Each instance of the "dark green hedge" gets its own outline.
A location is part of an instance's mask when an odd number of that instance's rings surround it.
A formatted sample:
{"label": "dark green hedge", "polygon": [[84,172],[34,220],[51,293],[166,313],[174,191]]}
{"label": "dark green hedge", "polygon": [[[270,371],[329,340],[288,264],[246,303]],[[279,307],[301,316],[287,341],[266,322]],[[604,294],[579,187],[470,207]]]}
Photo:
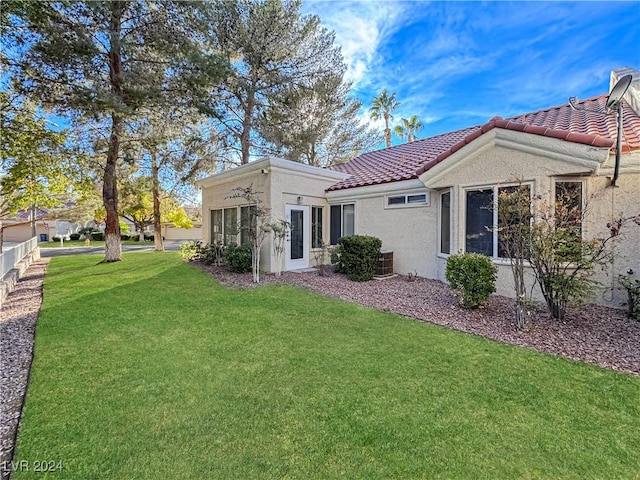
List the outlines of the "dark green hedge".
{"label": "dark green hedge", "polygon": [[354,235],[340,238],[338,242],[340,253],[340,270],[346,274],[350,280],[357,281],[368,281],[373,279],[382,244],[381,240],[375,237],[369,236]]}
{"label": "dark green hedge", "polygon": [[224,252],[224,258],[230,269],[232,271],[236,273],[244,273],[252,271],[252,254],[251,247],[246,244],[242,245],[229,245]]}
{"label": "dark green hedge", "polygon": [[462,253],[449,256],[447,260],[445,276],[452,289],[459,291],[462,295],[462,305],[466,308],[477,308],[486,303],[490,295],[496,291],[495,285],[497,277],[497,268],[489,257],[478,253]]}

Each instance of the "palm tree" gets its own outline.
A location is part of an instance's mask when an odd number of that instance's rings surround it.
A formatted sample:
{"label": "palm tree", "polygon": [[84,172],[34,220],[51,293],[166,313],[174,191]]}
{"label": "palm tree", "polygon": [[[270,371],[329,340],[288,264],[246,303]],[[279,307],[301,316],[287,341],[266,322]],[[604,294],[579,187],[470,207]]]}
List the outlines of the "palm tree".
{"label": "palm tree", "polygon": [[422,123],[416,115],[412,115],[408,120],[404,118],[400,119],[401,124],[394,127],[394,132],[401,138],[407,138],[407,142],[411,142],[417,139],[417,132],[422,129],[423,125]]}
{"label": "palm tree", "polygon": [[372,106],[369,111],[371,119],[376,120],[383,118],[385,122],[385,129],[384,131],[387,149],[391,146],[391,131],[389,128],[389,119],[393,119],[391,113],[401,104],[396,101],[396,94],[395,92],[390,95],[384,89],[379,96],[373,99]]}

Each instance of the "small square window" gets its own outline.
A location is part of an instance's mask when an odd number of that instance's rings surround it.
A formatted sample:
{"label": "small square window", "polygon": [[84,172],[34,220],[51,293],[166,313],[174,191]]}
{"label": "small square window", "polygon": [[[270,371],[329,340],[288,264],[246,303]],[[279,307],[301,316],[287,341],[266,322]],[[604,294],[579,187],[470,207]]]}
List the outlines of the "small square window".
{"label": "small square window", "polygon": [[404,205],[406,202],[406,197],[404,196],[396,196],[394,197],[388,197],[388,205]]}
{"label": "small square window", "polygon": [[420,194],[416,195],[408,195],[407,198],[407,203],[410,204],[421,204],[426,203],[426,194]]}

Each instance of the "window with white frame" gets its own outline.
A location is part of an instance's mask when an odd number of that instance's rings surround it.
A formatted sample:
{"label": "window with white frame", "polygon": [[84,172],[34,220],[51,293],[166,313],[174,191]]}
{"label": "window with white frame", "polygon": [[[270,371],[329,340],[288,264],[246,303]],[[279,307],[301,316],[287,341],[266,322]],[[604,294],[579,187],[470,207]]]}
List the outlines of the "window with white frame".
{"label": "window with white frame", "polygon": [[225,208],[223,212],[224,216],[224,244],[227,245],[236,244],[238,241],[238,231],[237,210],[236,206],[231,208]]}
{"label": "window with white frame", "polygon": [[[504,257],[506,250],[503,239],[500,235],[501,227],[498,220],[498,201],[501,193],[510,193],[517,189],[526,189],[530,198],[531,194],[531,185],[526,184],[506,186],[494,186],[475,189],[466,189],[465,194],[466,209],[465,234],[465,251],[471,253],[480,253],[495,258]],[[529,217],[521,220],[529,222]]]}
{"label": "window with white frame", "polygon": [[247,244],[251,243],[251,239],[255,236],[257,222],[256,207],[255,205],[253,206],[246,206],[240,207],[240,244]]}
{"label": "window with white frame", "polygon": [[312,230],[312,248],[322,248],[324,243],[323,236],[323,207],[312,206],[312,222],[311,226]]}
{"label": "window with white frame", "polygon": [[584,205],[583,182],[578,180],[556,180],[554,184],[554,195],[556,222],[557,226],[561,226],[570,230],[578,237],[582,237],[582,222]]}
{"label": "window with white frame", "polygon": [[330,245],[336,245],[340,237],[354,235],[355,231],[355,204],[351,203],[349,204],[331,205],[330,210]]}
{"label": "window with white frame", "polygon": [[211,210],[210,236],[210,242],[214,244],[223,244],[223,210],[218,209],[216,210]]}
{"label": "window with white frame", "polygon": [[451,254],[451,191],[441,193],[440,198],[440,254]]}
{"label": "window with white frame", "polygon": [[225,245],[236,244],[238,241],[238,219],[237,207],[232,207],[230,208],[211,210],[211,218],[210,233],[211,243],[223,244]]}
{"label": "window with white frame", "polygon": [[415,193],[413,194],[391,195],[386,197],[386,206],[389,207],[414,206],[420,205],[424,205],[428,204],[428,197],[426,193]]}

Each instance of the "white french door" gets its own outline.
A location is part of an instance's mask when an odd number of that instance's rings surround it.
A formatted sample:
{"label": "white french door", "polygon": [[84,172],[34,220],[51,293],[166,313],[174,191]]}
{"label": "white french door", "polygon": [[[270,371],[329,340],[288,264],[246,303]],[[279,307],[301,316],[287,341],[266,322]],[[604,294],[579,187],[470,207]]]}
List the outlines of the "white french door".
{"label": "white french door", "polygon": [[310,244],[309,240],[310,234],[309,206],[289,205],[288,203],[285,207],[286,220],[290,223],[285,246],[285,270],[293,270],[309,267],[309,260]]}

